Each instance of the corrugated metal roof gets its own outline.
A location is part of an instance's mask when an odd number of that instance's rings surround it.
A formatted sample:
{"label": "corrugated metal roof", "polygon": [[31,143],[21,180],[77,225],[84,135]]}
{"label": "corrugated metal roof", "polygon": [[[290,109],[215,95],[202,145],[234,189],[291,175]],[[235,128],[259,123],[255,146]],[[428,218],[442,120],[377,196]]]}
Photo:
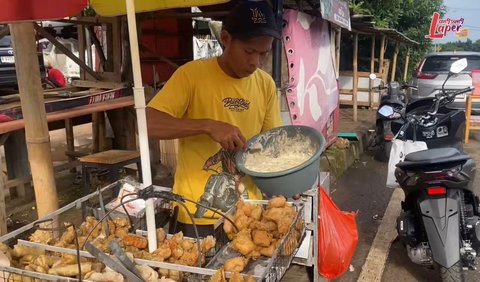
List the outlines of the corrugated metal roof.
{"label": "corrugated metal roof", "polygon": [[372,22],[373,16],[371,15],[355,15],[351,17],[351,21],[352,31],[358,32],[366,34],[376,34],[385,35],[389,39],[398,42],[411,45],[416,45],[420,43],[408,37],[395,29],[387,28],[383,28],[375,27],[373,20]]}

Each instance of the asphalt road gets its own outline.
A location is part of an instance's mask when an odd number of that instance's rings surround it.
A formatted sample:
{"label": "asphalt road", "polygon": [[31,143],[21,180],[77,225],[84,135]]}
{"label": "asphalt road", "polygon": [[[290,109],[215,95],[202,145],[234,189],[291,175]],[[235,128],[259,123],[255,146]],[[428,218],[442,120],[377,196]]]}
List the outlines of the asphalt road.
{"label": "asphalt road", "polygon": [[[385,187],[387,164],[375,161],[371,156],[364,154],[361,159],[342,176],[337,183],[332,184],[331,195],[335,202],[342,210],[351,211],[359,210],[357,221],[359,233],[359,241],[357,249],[351,264],[350,270],[341,277],[335,280],[343,282],[357,281],[359,277],[376,234],[379,227],[393,191]],[[412,263],[408,257],[405,249],[400,242],[394,242],[390,248],[381,279],[386,282],[395,281],[403,282],[418,281],[440,281],[436,270],[428,269]],[[480,166],[480,134],[474,132],[471,143],[465,146],[466,150]],[[480,271],[468,271],[465,281],[480,281]],[[474,184],[477,190],[480,191],[480,177],[478,174]]]}

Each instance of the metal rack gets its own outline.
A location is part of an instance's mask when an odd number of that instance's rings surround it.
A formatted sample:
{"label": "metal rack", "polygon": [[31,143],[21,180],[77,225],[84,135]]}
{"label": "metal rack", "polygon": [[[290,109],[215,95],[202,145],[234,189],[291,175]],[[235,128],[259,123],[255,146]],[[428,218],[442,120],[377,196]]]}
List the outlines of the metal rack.
{"label": "metal rack", "polygon": [[[74,223],[74,226],[79,227],[84,218],[82,216],[82,207],[90,207],[89,211],[93,214],[93,211],[98,210],[98,203],[102,201],[98,199],[101,195],[118,188],[122,183],[122,179],[94,192],[71,203],[35,222],[29,224],[12,232],[0,237],[0,242],[10,246],[17,244],[58,254],[77,255],[77,250],[28,241],[28,236],[34,232],[38,223],[46,220],[50,220],[50,224],[67,221]],[[298,213],[287,234],[283,239],[272,258],[262,258],[264,261],[264,271],[254,276],[257,281],[279,281],[288,268],[298,247],[298,243],[293,252],[287,255],[282,254],[288,240],[298,223],[303,223],[304,202],[295,203]],[[155,270],[160,269],[164,269],[182,272],[185,281],[203,281],[207,280],[218,271],[215,268],[188,266],[165,262],[160,262],[142,259],[135,259],[134,262],[139,265],[146,265],[151,267]],[[42,273],[16,268],[12,266],[0,266],[0,277],[0,281],[35,281],[35,279],[45,281],[78,281],[78,279]],[[222,222],[220,219],[216,226],[216,236],[226,236],[223,232],[223,227]],[[91,259],[95,258],[88,252],[80,249],[79,253],[80,257]],[[227,242],[224,246],[220,241],[219,244],[220,251],[228,249],[229,245]],[[302,224],[299,241],[301,241],[305,232],[305,225]],[[136,234],[145,235],[146,231],[142,230],[137,230]],[[268,201],[258,201],[255,203],[266,204]],[[5,280],[1,280],[2,276]],[[62,234],[55,234],[58,236]]]}

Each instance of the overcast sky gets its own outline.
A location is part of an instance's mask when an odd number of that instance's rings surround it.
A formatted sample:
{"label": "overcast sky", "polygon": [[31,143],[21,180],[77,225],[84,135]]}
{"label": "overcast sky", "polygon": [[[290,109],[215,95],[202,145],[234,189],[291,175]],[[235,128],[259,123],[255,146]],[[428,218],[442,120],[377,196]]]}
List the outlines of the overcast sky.
{"label": "overcast sky", "polygon": [[[469,33],[468,37],[473,41],[480,39],[480,0],[444,0],[444,4],[447,8],[447,13],[443,18],[459,19],[463,17],[464,19],[464,27],[469,29]],[[432,42],[437,43],[443,43],[451,41],[458,41],[459,39],[455,36],[453,32],[449,32],[445,38],[440,39],[436,39]],[[465,41],[466,39],[461,40]]]}

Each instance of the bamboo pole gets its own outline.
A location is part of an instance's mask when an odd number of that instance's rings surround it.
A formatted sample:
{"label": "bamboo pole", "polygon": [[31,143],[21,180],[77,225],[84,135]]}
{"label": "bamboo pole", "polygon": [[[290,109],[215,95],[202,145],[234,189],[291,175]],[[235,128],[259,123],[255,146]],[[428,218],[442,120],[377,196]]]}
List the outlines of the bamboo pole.
{"label": "bamboo pole", "polygon": [[358,85],[358,33],[354,33],[354,41],[353,68],[353,98],[352,96],[353,102],[353,119],[356,123],[357,119],[357,111],[358,103],[357,99]]}
{"label": "bamboo pole", "polygon": [[340,62],[340,58],[341,40],[341,28],[338,28],[335,34],[335,70],[336,68],[337,79],[339,76]]}
{"label": "bamboo pole", "polygon": [[[126,5],[131,56],[134,80],[134,97],[137,116],[137,120],[141,160],[142,174],[144,187],[149,187],[152,183],[148,138],[146,117],[145,110],[146,106],[145,95],[142,81],[137,31],[135,8],[135,4],[134,0],[126,0]],[[152,252],[157,249],[155,218],[155,213],[153,199],[146,200],[146,215],[148,242],[149,251]]]}
{"label": "bamboo pole", "polygon": [[28,22],[10,24],[10,29],[13,40],[13,46],[16,62],[16,70],[23,116],[25,122],[26,140],[29,160],[33,181],[37,207],[37,212],[39,217],[46,215],[58,209],[58,197],[56,189],[53,166],[51,151],[50,139],[44,104],[43,90],[41,83],[37,53],[35,42],[34,23]]}
{"label": "bamboo pole", "polygon": [[408,70],[410,55],[410,48],[407,49],[407,53],[406,55],[404,67],[403,80],[405,82],[407,80]]}
{"label": "bamboo pole", "polygon": [[393,61],[391,77],[391,81],[395,81],[396,70],[398,54],[399,53],[399,49],[400,45],[398,41],[395,46],[393,57]]}
{"label": "bamboo pole", "polygon": [[[374,33],[372,36],[371,49],[370,72],[373,73],[375,72],[375,67],[374,69],[375,64],[374,60],[375,58],[375,42],[376,38]],[[374,103],[374,95],[373,86],[374,80],[370,79],[369,80],[369,100],[370,108],[372,108]]]}
{"label": "bamboo pole", "polygon": [[386,36],[384,35],[382,35],[380,50],[379,59],[379,72],[383,78],[384,70],[383,66],[384,64],[384,58],[386,46]]}

